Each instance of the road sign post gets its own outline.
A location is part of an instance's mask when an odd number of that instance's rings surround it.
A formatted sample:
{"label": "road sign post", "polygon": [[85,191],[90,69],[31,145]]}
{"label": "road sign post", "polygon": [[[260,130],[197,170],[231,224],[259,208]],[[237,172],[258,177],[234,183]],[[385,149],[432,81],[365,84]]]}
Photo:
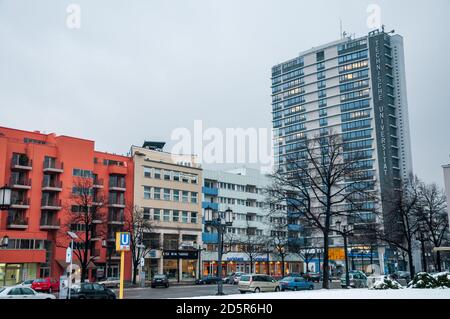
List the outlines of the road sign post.
{"label": "road sign post", "polygon": [[116,251],[120,252],[121,254],[120,271],[120,282],[119,295],[119,299],[123,299],[124,274],[125,252],[130,250],[130,233],[128,232],[117,232],[116,235]]}

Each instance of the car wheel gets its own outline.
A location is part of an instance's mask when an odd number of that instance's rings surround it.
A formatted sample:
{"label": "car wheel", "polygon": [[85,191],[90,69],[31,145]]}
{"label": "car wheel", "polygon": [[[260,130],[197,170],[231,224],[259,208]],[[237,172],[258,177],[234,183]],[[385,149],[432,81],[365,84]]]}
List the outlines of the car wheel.
{"label": "car wheel", "polygon": [[151,288],[155,288],[155,286],[153,285],[151,285]]}
{"label": "car wheel", "polygon": [[314,288],[314,286],[312,284],[309,288],[309,290],[313,290]]}
{"label": "car wheel", "polygon": [[244,291],[240,291],[241,294],[245,294],[247,292]]}
{"label": "car wheel", "polygon": [[165,284],[167,285],[164,287],[169,288],[169,284]]}
{"label": "car wheel", "polygon": [[260,291],[260,287],[259,289],[258,287],[254,289],[254,293],[259,293]]}
{"label": "car wheel", "polygon": [[280,287],[276,286],[278,287],[275,287],[275,292],[279,292],[280,291]]}
{"label": "car wheel", "polygon": [[116,296],[111,295],[107,297],[109,298],[108,299],[112,300],[117,298],[114,297]]}
{"label": "car wheel", "polygon": [[48,293],[52,293],[52,289],[50,288],[49,287]]}
{"label": "car wheel", "polygon": [[296,286],[292,289],[295,291],[299,290],[298,289],[298,287]]}

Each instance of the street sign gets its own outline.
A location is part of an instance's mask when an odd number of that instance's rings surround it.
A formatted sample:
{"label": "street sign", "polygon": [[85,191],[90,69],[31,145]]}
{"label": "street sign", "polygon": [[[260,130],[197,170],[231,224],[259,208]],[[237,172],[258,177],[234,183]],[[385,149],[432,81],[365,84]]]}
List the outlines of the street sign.
{"label": "street sign", "polygon": [[116,235],[116,251],[129,251],[130,249],[130,241],[131,241],[129,232],[117,232]]}
{"label": "street sign", "polygon": [[66,250],[66,263],[70,263],[72,259],[72,250],[69,246]]}
{"label": "street sign", "polygon": [[140,260],[140,266],[143,267],[145,266],[145,260],[146,259],[142,258]]}

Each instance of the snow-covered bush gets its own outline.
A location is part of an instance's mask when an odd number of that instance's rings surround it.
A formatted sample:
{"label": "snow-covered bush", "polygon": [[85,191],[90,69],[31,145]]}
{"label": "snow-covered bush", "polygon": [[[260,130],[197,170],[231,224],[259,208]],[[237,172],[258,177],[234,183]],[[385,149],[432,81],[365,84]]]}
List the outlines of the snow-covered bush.
{"label": "snow-covered bush", "polygon": [[375,282],[371,289],[381,290],[386,289],[401,289],[403,288],[401,284],[395,280],[392,279],[386,276],[384,278]]}
{"label": "snow-covered bush", "polygon": [[440,286],[439,285],[438,281],[429,274],[425,272],[418,272],[414,277],[412,281],[408,283],[408,288],[437,288]]}
{"label": "snow-covered bush", "polygon": [[443,272],[433,275],[433,276],[436,280],[438,284],[439,288],[440,287],[450,288],[450,272]]}

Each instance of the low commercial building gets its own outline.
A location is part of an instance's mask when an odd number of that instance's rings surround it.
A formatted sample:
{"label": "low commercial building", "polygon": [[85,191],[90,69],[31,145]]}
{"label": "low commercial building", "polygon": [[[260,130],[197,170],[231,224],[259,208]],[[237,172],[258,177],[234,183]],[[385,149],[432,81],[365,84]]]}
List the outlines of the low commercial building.
{"label": "low commercial building", "polygon": [[[282,275],[282,267],[280,258],[269,249],[264,243],[270,238],[272,230],[270,221],[269,210],[265,208],[265,196],[263,189],[269,185],[270,181],[269,177],[261,174],[259,170],[244,167],[226,171],[203,170],[204,179],[202,192],[204,199],[202,204],[203,210],[209,207],[222,213],[229,208],[233,211],[234,219],[233,224],[227,228],[227,232],[224,236],[225,252],[223,259],[222,275],[232,272],[252,272],[268,274],[278,276]],[[203,233],[202,270],[203,275],[217,274],[218,256],[217,251],[218,235],[216,231],[205,228]],[[290,254],[285,258],[285,273],[294,272],[299,272],[303,270],[303,264],[298,255]],[[251,269],[250,255],[245,252],[246,244],[259,245],[260,252],[252,255],[253,269]]]}
{"label": "low commercial building", "polygon": [[[79,181],[89,188],[92,195],[92,205],[97,205],[98,214],[104,217],[92,222],[92,241],[87,254],[91,261],[88,266],[88,278],[94,281],[106,276],[117,276],[119,269],[119,256],[114,250],[114,233],[122,229],[126,215],[125,205],[133,201],[133,164],[130,157],[94,151],[95,141],[72,137],[0,127],[0,185],[8,185],[12,190],[12,204],[8,211],[0,211],[0,239],[6,236],[10,239],[7,246],[0,248],[0,286],[15,284],[24,280],[45,277],[58,278],[67,272],[66,251],[70,241],[66,231],[76,232],[82,239],[86,225],[73,219],[73,213],[80,212],[80,206],[76,199],[80,187]],[[125,279],[131,278],[130,258],[126,258]],[[74,255],[74,268],[79,275],[79,262]],[[94,198],[103,198],[102,202],[94,203]]]}
{"label": "low commercial building", "polygon": [[145,142],[142,147],[132,146],[131,151],[135,166],[134,181],[135,181],[134,202],[137,207],[143,210],[144,218],[151,220],[151,230],[145,233],[143,240],[152,248],[145,257],[144,269],[148,278],[156,274],[166,274],[170,280],[183,281],[191,281],[198,277],[199,265],[198,249],[202,243],[201,233],[202,229],[202,214],[201,207],[202,195],[201,191],[202,171],[196,160],[195,156],[174,155],[163,151],[164,143],[160,142]]}

